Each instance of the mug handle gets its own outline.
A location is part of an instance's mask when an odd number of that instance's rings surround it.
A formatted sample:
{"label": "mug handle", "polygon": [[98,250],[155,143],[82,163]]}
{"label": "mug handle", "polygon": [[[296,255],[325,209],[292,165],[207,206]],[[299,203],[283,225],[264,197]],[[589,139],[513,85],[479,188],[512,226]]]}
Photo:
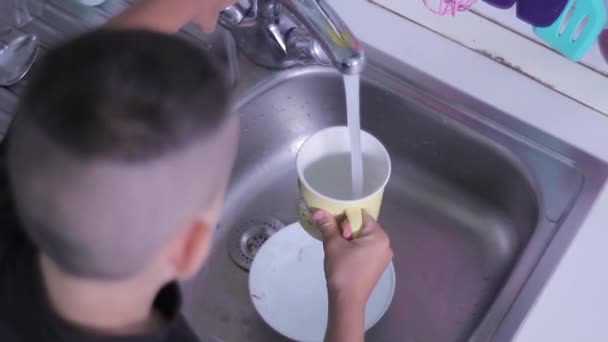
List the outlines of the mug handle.
{"label": "mug handle", "polygon": [[345,211],[345,215],[347,218],[350,224],[353,231],[353,237],[358,237],[363,227],[363,213],[362,209],[358,208],[346,208]]}

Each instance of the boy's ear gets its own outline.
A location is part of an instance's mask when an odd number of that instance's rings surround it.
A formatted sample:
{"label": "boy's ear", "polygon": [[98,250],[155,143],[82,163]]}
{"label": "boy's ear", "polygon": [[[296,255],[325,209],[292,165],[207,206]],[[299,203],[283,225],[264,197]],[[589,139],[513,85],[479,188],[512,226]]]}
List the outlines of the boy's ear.
{"label": "boy's ear", "polygon": [[195,218],[172,243],[169,250],[169,261],[174,271],[177,278],[181,280],[189,278],[196,274],[201,268],[209,255],[216,225],[221,215],[224,202],[224,191],[220,191],[217,195],[207,210],[203,213]]}
{"label": "boy's ear", "polygon": [[223,192],[215,198],[208,210],[193,220],[172,243],[170,247],[169,260],[177,278],[180,279],[186,279],[196,274],[200,269],[208,257],[212,244],[215,227],[221,213],[223,202]]}
{"label": "boy's ear", "polygon": [[174,269],[178,279],[186,279],[196,274],[199,270],[209,254],[213,237],[212,231],[213,227],[208,224],[203,218],[196,218],[183,232],[176,240],[170,256],[170,261]]}

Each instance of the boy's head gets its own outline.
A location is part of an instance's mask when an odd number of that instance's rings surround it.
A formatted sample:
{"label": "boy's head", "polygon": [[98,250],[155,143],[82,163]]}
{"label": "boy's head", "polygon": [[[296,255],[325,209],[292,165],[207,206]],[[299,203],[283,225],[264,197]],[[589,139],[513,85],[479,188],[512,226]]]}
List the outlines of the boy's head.
{"label": "boy's head", "polygon": [[28,84],[11,131],[8,154],[9,175],[18,213],[28,234],[40,250],[65,272],[76,276],[101,279],[127,278],[150,267],[153,262],[176,277],[188,276],[197,270],[207,254],[236,151],[237,141],[237,119],[230,111],[228,89],[221,73],[206,53],[175,37],[144,31],[103,31],[90,33],[49,52]]}

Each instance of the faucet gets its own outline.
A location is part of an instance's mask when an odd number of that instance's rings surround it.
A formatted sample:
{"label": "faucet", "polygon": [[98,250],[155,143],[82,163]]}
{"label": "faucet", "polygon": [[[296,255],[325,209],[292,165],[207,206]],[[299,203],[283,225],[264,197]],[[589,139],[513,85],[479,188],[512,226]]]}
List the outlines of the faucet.
{"label": "faucet", "polygon": [[220,24],[232,32],[235,40],[243,54],[255,63],[266,67],[283,69],[297,65],[308,64],[333,65],[343,75],[355,75],[361,72],[365,63],[365,57],[361,43],[356,39],[346,25],[329,5],[323,0],[241,0],[224,10],[220,16]]}

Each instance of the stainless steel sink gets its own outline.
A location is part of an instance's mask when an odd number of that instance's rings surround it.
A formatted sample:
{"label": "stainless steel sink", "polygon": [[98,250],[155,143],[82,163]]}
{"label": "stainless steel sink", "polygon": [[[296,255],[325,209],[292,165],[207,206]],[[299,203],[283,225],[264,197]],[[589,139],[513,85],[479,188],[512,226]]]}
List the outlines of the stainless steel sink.
{"label": "stainless steel sink", "polygon": [[[387,191],[380,219],[392,239],[398,280],[396,294],[388,313],[368,334],[367,341],[466,341],[509,340],[526,313],[555,263],[579,225],[606,176],[607,168],[592,158],[424,75],[368,48],[369,63],[362,77],[362,127],[386,144],[395,165]],[[185,308],[187,317],[198,332],[215,335],[226,341],[285,341],[264,323],[254,310],[247,286],[248,273],[233,262],[228,252],[234,230],[254,217],[274,217],[288,224],[295,221],[296,185],[295,154],[305,138],[323,127],[346,124],[342,77],[330,69],[313,67],[273,72],[256,67],[243,60],[240,66],[241,81],[236,104],[242,120],[240,152],[226,200],[226,212],[217,230],[217,242],[209,263],[197,278],[186,284]]]}

